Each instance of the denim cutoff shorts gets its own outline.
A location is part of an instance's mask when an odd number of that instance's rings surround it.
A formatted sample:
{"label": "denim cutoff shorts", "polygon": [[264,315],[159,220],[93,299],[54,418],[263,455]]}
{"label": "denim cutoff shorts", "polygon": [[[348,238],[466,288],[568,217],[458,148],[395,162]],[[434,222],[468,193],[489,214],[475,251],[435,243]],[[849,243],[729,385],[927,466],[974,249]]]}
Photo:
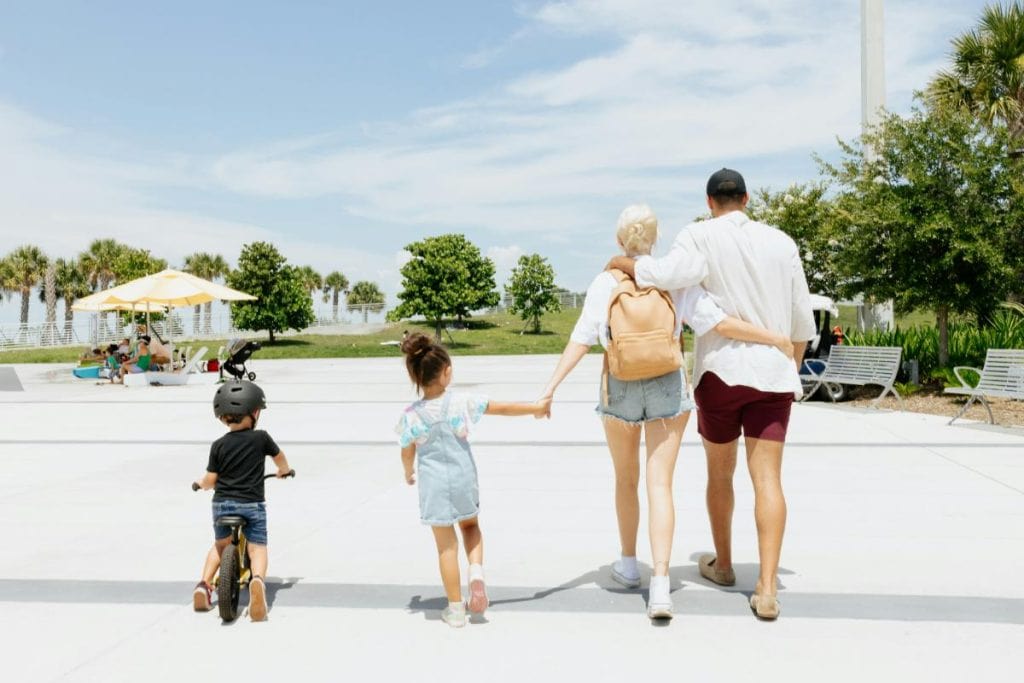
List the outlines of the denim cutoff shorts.
{"label": "denim cutoff shorts", "polygon": [[216,519],[222,516],[233,515],[243,517],[246,521],[243,531],[249,542],[259,545],[267,545],[267,515],[265,502],[246,502],[230,500],[222,500],[212,502],[212,514],[215,539],[220,540],[230,536],[231,532],[230,527],[216,525]]}
{"label": "denim cutoff shorts", "polygon": [[649,379],[629,381],[619,380],[609,374],[607,378],[607,404],[602,380],[597,411],[603,418],[614,418],[633,424],[641,424],[646,421],[671,418],[692,410],[696,406],[690,397],[681,369],[661,376]]}

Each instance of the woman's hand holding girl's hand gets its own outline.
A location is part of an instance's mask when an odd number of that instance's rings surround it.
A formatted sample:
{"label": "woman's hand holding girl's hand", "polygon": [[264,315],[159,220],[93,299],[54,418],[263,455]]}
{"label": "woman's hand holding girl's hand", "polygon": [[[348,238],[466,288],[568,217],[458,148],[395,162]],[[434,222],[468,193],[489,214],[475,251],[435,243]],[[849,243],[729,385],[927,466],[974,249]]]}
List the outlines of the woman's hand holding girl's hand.
{"label": "woman's hand holding girl's hand", "polygon": [[544,396],[534,403],[535,408],[533,414],[536,419],[546,418],[550,418],[552,398],[551,396]]}
{"label": "woman's hand holding girl's hand", "polygon": [[775,344],[776,348],[783,352],[790,360],[794,360],[794,347],[793,342],[784,336],[779,335]]}

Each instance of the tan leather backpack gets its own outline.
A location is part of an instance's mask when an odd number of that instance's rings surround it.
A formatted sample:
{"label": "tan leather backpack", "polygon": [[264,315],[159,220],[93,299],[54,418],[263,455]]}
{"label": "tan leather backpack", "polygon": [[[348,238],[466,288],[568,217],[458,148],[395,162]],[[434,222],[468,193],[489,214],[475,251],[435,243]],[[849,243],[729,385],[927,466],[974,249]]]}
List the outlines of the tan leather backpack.
{"label": "tan leather backpack", "polygon": [[682,367],[683,361],[679,338],[675,335],[676,313],[672,299],[667,293],[656,288],[639,288],[631,278],[620,270],[610,270],[619,283],[610,299],[608,312],[609,342],[606,354],[606,362],[610,374],[620,380],[629,381],[652,378],[664,375]]}

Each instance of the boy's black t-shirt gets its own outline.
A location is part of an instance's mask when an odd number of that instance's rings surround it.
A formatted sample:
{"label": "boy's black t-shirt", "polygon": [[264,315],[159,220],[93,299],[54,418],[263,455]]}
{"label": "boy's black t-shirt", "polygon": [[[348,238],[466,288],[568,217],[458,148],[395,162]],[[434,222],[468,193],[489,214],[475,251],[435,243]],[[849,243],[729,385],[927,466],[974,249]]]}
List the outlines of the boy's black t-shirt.
{"label": "boy's black t-shirt", "polygon": [[231,500],[247,502],[261,502],[265,500],[264,491],[265,457],[278,455],[281,451],[269,434],[262,430],[245,429],[247,430],[230,431],[216,441],[211,446],[207,471],[218,474],[213,500]]}

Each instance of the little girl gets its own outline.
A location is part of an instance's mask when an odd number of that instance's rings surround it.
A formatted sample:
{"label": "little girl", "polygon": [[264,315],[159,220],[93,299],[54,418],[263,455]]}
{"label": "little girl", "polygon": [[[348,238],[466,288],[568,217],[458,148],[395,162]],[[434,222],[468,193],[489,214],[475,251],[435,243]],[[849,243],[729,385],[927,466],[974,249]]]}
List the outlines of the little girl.
{"label": "little girl", "polygon": [[[466,606],[462,600],[457,538],[454,525],[459,524],[469,564],[469,611],[481,615],[488,605],[482,566],[483,557],[482,534],[478,525],[479,499],[476,467],[467,438],[470,424],[478,422],[482,414],[544,417],[550,408],[550,399],[532,403],[497,403],[480,396],[468,396],[448,391],[452,378],[451,360],[446,350],[422,334],[412,334],[404,339],[401,347],[409,375],[422,398],[407,407],[397,427],[406,481],[410,486],[418,481],[421,522],[432,527],[438,552],[441,576],[449,604],[442,612],[441,619],[451,627],[463,627],[466,621]],[[418,464],[414,475],[414,460]]]}

